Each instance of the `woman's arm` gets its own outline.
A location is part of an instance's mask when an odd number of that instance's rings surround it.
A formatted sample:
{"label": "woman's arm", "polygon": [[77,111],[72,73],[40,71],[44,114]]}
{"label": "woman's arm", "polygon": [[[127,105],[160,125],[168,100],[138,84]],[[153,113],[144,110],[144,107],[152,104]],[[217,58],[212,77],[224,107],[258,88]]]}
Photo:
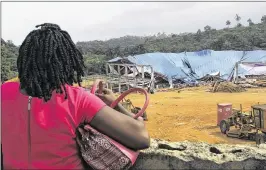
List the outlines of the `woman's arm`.
{"label": "woman's arm", "polygon": [[142,118],[135,119],[133,118],[134,114],[130,113],[129,112],[130,116],[121,113],[105,105],[108,105],[115,99],[113,94],[107,95],[100,95],[101,99],[94,95],[89,93],[83,93],[82,97],[79,103],[79,110],[77,116],[77,121],[81,123],[82,122],[88,122],[91,126],[122,144],[125,146],[134,150],[139,150],[148,148],[150,144],[150,139]]}
{"label": "woman's arm", "polygon": [[150,145],[150,138],[146,129],[144,123],[141,119],[133,119],[133,118],[123,114],[107,106],[105,106],[96,114],[90,123],[90,125],[98,130],[103,133],[124,145],[132,149],[137,150],[145,149],[149,147]]}
{"label": "woman's arm", "polygon": [[[116,98],[115,97],[113,93],[110,89],[105,89],[105,88],[102,90],[103,94],[96,94],[99,98],[109,106],[110,106],[113,101],[115,101]],[[136,115],[130,112],[121,105],[123,104],[118,103],[118,105],[114,108],[115,110],[124,114],[133,118]]]}

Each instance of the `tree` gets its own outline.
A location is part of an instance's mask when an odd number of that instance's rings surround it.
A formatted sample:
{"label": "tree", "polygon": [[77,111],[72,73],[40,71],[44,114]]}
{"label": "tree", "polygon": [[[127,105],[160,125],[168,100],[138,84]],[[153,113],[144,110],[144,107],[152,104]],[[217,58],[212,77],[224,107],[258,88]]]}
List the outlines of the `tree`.
{"label": "tree", "polygon": [[249,23],[249,26],[255,25],[254,24],[250,18],[246,21]]}
{"label": "tree", "polygon": [[235,19],[236,20],[238,24],[236,25],[241,26],[240,22],[241,18],[238,14],[236,14]]}
{"label": "tree", "polygon": [[242,25],[243,24],[239,23],[238,22],[237,27],[241,27]]}
{"label": "tree", "polygon": [[226,24],[228,27],[228,29],[231,24],[231,22],[232,21],[228,20],[227,19]]}
{"label": "tree", "polygon": [[173,38],[177,37],[177,35],[175,34],[171,34],[172,39]]}
{"label": "tree", "polygon": [[6,45],[6,43],[1,37],[1,45]]}
{"label": "tree", "polygon": [[208,25],[204,27],[205,32],[207,32],[211,30],[211,27]]}
{"label": "tree", "polygon": [[225,40],[224,44],[223,42],[223,47],[222,45],[223,50],[228,50],[232,49],[231,44],[229,41]]}
{"label": "tree", "polygon": [[12,40],[7,40],[7,42],[6,43],[12,46],[16,46],[14,45]]}
{"label": "tree", "polygon": [[195,34],[200,35],[201,35],[201,29],[198,29],[197,33]]}
{"label": "tree", "polygon": [[186,41],[188,41],[189,37],[188,39],[188,35],[184,35],[183,38],[184,43]]}
{"label": "tree", "polygon": [[265,23],[266,25],[266,15],[264,15],[263,17],[262,15],[261,22],[261,23]]}
{"label": "tree", "polygon": [[202,34],[201,30],[199,28],[196,34],[196,40],[199,41],[200,41]]}

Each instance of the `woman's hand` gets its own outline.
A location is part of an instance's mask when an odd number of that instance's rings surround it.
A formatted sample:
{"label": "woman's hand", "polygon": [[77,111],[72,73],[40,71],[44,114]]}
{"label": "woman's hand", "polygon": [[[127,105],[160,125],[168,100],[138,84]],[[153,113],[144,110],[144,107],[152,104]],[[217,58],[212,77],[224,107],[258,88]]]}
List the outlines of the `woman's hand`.
{"label": "woman's hand", "polygon": [[116,99],[113,92],[111,90],[104,88],[102,92],[104,93],[102,94],[100,94],[96,93],[96,97],[97,95],[106,105],[110,106],[112,103],[112,102],[116,100]]}
{"label": "woman's hand", "polygon": [[[116,99],[113,92],[109,89],[104,88],[102,92],[104,93],[102,94],[95,93],[95,95],[99,97],[106,105],[110,106]],[[118,103],[116,107],[115,105],[115,110],[128,116],[134,118],[135,114],[134,114],[130,112],[121,105],[123,104]],[[142,117],[138,117],[137,120],[144,122],[143,118]]]}

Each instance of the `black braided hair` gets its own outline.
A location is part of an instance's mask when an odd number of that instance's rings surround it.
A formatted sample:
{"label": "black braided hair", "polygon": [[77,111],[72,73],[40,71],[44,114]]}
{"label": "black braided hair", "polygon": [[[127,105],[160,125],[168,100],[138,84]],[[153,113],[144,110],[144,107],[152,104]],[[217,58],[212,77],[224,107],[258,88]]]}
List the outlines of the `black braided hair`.
{"label": "black braided hair", "polygon": [[36,26],[36,28],[41,27],[40,29],[36,29],[29,33],[23,42],[19,49],[19,55],[17,61],[17,65],[19,74],[20,84],[21,88],[24,89],[29,96],[41,98],[46,102],[51,99],[52,93],[55,89],[57,93],[65,93],[65,98],[66,100],[68,95],[65,86],[65,84],[73,85],[73,83],[78,83],[81,87],[81,77],[84,76],[84,69],[85,67],[82,54],[76,47],[70,36],[67,32],[62,30],[58,25],[49,23],[46,23]]}

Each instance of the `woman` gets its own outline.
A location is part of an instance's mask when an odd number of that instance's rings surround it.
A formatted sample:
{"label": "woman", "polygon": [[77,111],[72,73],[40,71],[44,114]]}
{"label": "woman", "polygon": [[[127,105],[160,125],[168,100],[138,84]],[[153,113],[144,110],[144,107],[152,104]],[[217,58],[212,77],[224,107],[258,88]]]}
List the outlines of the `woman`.
{"label": "woman", "polygon": [[141,119],[136,120],[130,117],[135,115],[127,112],[119,103],[117,109],[119,112],[107,106],[114,100],[113,94],[109,90],[105,89],[103,95],[98,95],[101,99],[79,87],[72,87],[73,83],[81,83],[81,78],[84,74],[83,70],[85,66],[82,55],[76,47],[68,33],[60,29],[59,25],[46,23],[35,27],[42,27],[30,32],[20,47],[17,62],[19,77],[20,82],[10,82],[6,83],[1,86],[2,94],[2,139],[3,163],[5,169],[83,169],[82,163],[75,140],[75,131],[78,125],[83,122],[89,123],[94,128],[116,140],[128,147],[137,150],[144,149],[149,147],[149,136]]}

